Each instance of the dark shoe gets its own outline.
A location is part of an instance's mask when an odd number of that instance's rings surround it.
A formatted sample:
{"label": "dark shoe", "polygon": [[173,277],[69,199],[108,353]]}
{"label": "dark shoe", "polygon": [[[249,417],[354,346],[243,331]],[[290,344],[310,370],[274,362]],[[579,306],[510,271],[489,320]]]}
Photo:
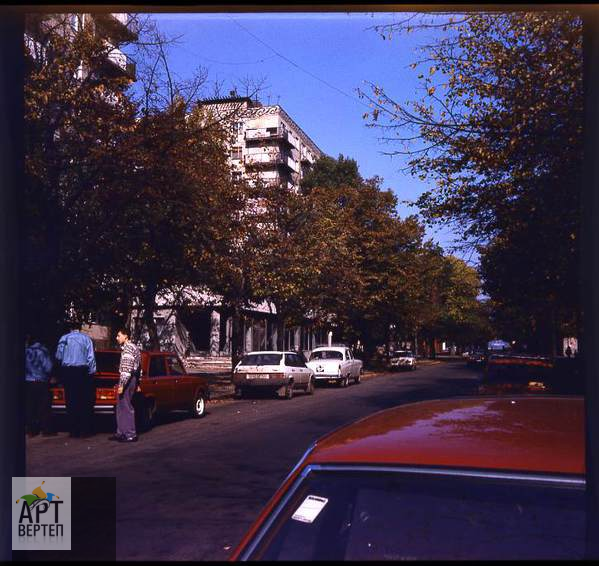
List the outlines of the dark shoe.
{"label": "dark shoe", "polygon": [[39,432],[37,431],[29,431],[27,434],[28,437],[31,438],[32,438],[39,435]]}
{"label": "dark shoe", "polygon": [[80,437],[80,433],[74,432],[72,432],[68,435],[72,438],[78,438]]}
{"label": "dark shoe", "polygon": [[57,432],[53,431],[44,431],[46,432],[42,432],[42,436],[47,437],[52,437],[57,436]]}
{"label": "dark shoe", "polygon": [[124,439],[124,436],[115,434],[109,437],[108,438],[109,441],[119,441],[122,439]]}
{"label": "dark shoe", "polygon": [[84,433],[79,436],[84,439],[94,437],[95,435],[96,434],[92,432],[90,433]]}
{"label": "dark shoe", "polygon": [[123,437],[118,440],[118,441],[123,443],[136,442],[138,441],[138,437],[136,436],[134,437],[129,438]]}

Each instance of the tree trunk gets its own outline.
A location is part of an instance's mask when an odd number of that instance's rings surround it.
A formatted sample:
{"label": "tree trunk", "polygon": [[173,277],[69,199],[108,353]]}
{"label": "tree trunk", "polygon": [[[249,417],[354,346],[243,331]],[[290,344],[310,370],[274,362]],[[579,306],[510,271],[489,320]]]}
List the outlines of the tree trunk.
{"label": "tree trunk", "polygon": [[285,323],[282,317],[277,316],[276,325],[277,331],[277,335],[276,348],[279,352],[285,350]]}
{"label": "tree trunk", "polygon": [[430,356],[428,356],[432,359],[435,359],[436,357],[435,343],[435,339],[436,338],[433,337],[429,338]]}
{"label": "tree trunk", "polygon": [[238,304],[234,304],[232,311],[232,323],[231,346],[231,359],[232,365],[231,372],[240,360],[242,352],[241,341],[242,337],[241,326],[241,310]]}
{"label": "tree trunk", "polygon": [[143,295],[143,321],[149,335],[149,347],[153,350],[160,350],[160,344],[156,324],[154,317],[155,301],[156,294],[158,289],[156,283],[151,283],[147,285]]}
{"label": "tree trunk", "polygon": [[551,312],[551,355],[554,359],[557,355],[558,347],[557,349],[558,333],[557,315],[555,305]]}
{"label": "tree trunk", "polygon": [[414,330],[414,355],[417,359],[418,355],[418,331],[417,326]]}

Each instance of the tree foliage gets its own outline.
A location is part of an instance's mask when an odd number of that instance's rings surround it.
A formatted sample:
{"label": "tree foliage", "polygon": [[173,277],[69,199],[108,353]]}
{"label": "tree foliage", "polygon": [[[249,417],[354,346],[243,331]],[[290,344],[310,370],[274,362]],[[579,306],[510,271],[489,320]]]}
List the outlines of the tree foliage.
{"label": "tree foliage", "polygon": [[[371,85],[371,92],[361,94],[371,100],[370,125],[382,128],[384,140],[396,144],[396,152],[409,155],[408,170],[433,186],[416,201],[426,221],[454,224],[462,232],[464,244],[478,247],[485,291],[500,305],[544,321],[544,328],[572,321],[578,311],[577,274],[579,223],[579,191],[582,169],[582,40],[580,19],[565,12],[511,12],[413,18],[377,30],[384,34],[418,28],[435,29],[432,42],[422,47],[418,60],[413,63],[426,95],[405,105],[397,101],[379,85]],[[552,340],[545,340],[544,349],[551,348]]]}

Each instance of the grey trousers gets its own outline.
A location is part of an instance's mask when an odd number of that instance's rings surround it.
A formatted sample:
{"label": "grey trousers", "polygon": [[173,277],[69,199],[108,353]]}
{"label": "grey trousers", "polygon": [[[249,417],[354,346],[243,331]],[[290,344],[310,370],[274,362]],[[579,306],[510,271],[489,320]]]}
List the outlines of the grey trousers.
{"label": "grey trousers", "polygon": [[135,417],[135,412],[132,403],[132,399],[137,386],[137,378],[133,376],[124,389],[123,394],[118,397],[116,412],[117,430],[116,434],[128,438],[132,438],[136,436]]}

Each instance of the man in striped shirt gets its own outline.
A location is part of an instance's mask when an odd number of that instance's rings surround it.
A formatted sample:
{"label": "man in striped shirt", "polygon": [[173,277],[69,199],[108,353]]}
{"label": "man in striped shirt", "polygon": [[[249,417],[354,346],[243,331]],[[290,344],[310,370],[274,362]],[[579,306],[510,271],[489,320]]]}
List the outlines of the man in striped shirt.
{"label": "man in striped shirt", "polygon": [[117,402],[116,413],[117,429],[116,434],[110,439],[122,442],[133,442],[137,441],[137,437],[135,423],[135,414],[132,399],[137,387],[138,381],[140,375],[141,355],[139,348],[130,339],[130,334],[129,330],[125,328],[121,328],[117,333],[116,339],[122,350],[119,367],[118,401]]}

